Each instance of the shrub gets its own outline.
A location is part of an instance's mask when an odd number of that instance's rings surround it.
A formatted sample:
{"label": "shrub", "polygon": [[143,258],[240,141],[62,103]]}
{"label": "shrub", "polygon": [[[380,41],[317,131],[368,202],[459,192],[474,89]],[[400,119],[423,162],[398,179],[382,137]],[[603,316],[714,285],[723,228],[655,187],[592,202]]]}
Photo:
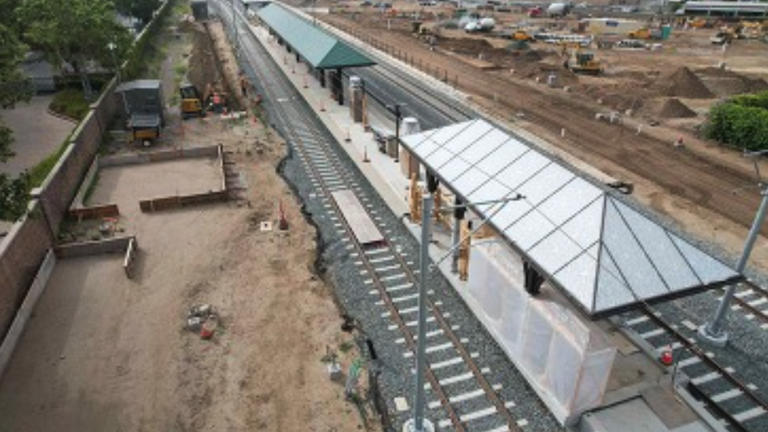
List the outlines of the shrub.
{"label": "shrub", "polygon": [[732,146],[752,151],[768,149],[768,109],[732,102],[727,102],[713,107],[710,112],[708,125],[705,130],[707,137]]}
{"label": "shrub", "polygon": [[49,108],[54,112],[78,121],[84,119],[89,111],[89,102],[85,100],[83,92],[81,89],[68,89],[70,88],[59,91],[55,94]]}
{"label": "shrub", "polygon": [[768,91],[764,91],[759,93],[753,94],[741,95],[736,97],[731,101],[735,104],[745,107],[761,108],[762,109],[768,110]]}

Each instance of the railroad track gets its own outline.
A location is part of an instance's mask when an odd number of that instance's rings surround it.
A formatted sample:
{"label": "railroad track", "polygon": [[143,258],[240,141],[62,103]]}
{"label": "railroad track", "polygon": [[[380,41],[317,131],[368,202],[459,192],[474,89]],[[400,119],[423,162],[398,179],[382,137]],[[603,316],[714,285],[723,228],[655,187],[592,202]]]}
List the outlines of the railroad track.
{"label": "railroad track", "polygon": [[[387,241],[380,247],[369,249],[357,242],[349,226],[344,223],[340,210],[329,196],[335,190],[353,189],[362,203],[370,202],[358,186],[356,175],[342,166],[334,143],[325,138],[315,126],[317,121],[312,112],[299,101],[300,97],[261,46],[253,50],[246,50],[246,56],[257,56],[250,61],[262,68],[256,71],[257,80],[263,82],[268,100],[281,102],[274,105],[279,122],[287,126],[286,133],[328,211],[333,213],[332,219],[348,241],[347,249],[356,257],[356,264],[367,277],[364,283],[370,294],[384,310],[382,317],[392,321],[391,329],[400,332],[402,336],[397,342],[405,348],[404,357],[411,358],[415,349],[417,282],[413,265],[393,242]],[[458,335],[459,328],[450,324],[450,313],[442,310],[443,304],[438,300],[429,300],[428,354],[429,418],[436,420],[439,428],[452,428],[459,431],[515,431],[526,421],[517,419],[511,413],[514,403],[498,397],[501,383],[492,383],[486,377],[491,371],[479,365],[476,354],[465,348],[467,340]],[[627,326],[658,352],[671,344],[680,371],[690,378],[684,388],[702,402],[713,417],[717,418],[727,430],[752,432],[765,429],[768,418],[768,405],[755,393],[753,385],[743,383],[730,368],[722,365],[694,343],[695,328],[690,328],[691,336],[685,335],[686,331],[661,319],[659,312],[646,309],[640,316],[627,320]],[[371,74],[394,85],[395,82],[423,106],[433,108],[446,123],[465,120],[472,112],[454,108],[452,100],[434,94],[411,82],[412,76],[394,71],[387,64]],[[768,316],[757,307],[768,301],[751,298],[755,296],[766,297],[765,292],[754,285],[739,289],[735,302],[737,307],[768,323]],[[366,204],[371,220],[380,221],[370,205]],[[388,104],[385,98],[372,94],[381,104]],[[460,393],[456,393],[452,387],[461,383]]]}
{"label": "railroad track", "polygon": [[[415,265],[396,243],[388,238],[375,246],[365,246],[358,241],[331,194],[336,191],[348,190],[353,191],[371,219],[383,233],[390,232],[364,189],[360,187],[360,174],[347,168],[342,161],[346,155],[336,142],[329,138],[317,116],[302,100],[299,94],[255,37],[251,35],[241,54],[264,91],[267,100],[273,107],[273,123],[279,124],[313,186],[313,194],[322,204],[344,242],[350,255],[355,257],[355,264],[363,278],[363,288],[368,291],[369,301],[382,308],[381,319],[390,321],[389,330],[398,331],[401,337],[395,341],[407,362],[412,365],[416,344],[415,338],[418,302],[418,280]],[[445,310],[443,302],[430,294],[427,305],[429,315],[427,319],[427,415],[439,430],[491,432],[520,431],[527,421],[512,414],[515,403],[502,397],[499,392],[505,384],[492,381],[490,368],[481,364],[480,354],[467,348],[469,340],[459,334],[461,327],[451,323],[451,312]],[[411,416],[406,412],[404,420]]]}
{"label": "railroad track", "polygon": [[394,115],[386,108],[396,103],[406,103],[407,105],[403,110],[406,116],[412,116],[419,119],[423,130],[441,127],[457,122],[469,120],[478,117],[475,113],[454,101],[445,99],[437,95],[424,86],[417,85],[410,80],[414,79],[387,63],[381,63],[373,67],[364,69],[357,69],[349,73],[360,76],[366,84],[366,93],[386,111],[390,119],[394,121]]}
{"label": "railroad track", "polygon": [[709,413],[724,430],[747,432],[765,431],[768,424],[768,403],[756,393],[757,387],[741,379],[736,370],[710,352],[705,351],[694,342],[698,326],[688,321],[682,321],[680,325],[671,323],[657,310],[646,307],[640,311],[628,314],[623,323],[624,329],[629,331],[646,343],[657,360],[664,350],[672,350],[676,370],[685,376],[682,387],[695,398],[700,401]]}
{"label": "railroad track", "polygon": [[753,282],[747,281],[739,286],[733,298],[733,302],[731,307],[731,311],[743,314],[746,320],[757,320],[760,328],[764,330],[768,330],[768,293],[764,289]]}
{"label": "railroad track", "polygon": [[[697,327],[685,321],[682,326],[691,334],[687,337],[677,324],[669,324],[661,318],[660,312],[647,308],[638,318],[628,321],[638,325],[653,326],[654,328],[635,332],[659,353],[671,345],[680,369],[689,379],[684,388],[703,404],[713,417],[719,420],[727,430],[752,432],[765,430],[768,425],[768,404],[754,390],[754,385],[743,383],[728,366],[722,365],[712,358],[712,354],[704,351],[694,343]],[[413,83],[414,78],[402,72],[394,71],[392,67],[383,62],[368,71],[369,77],[395,84],[411,95],[408,101],[419,101],[419,105],[430,107],[438,112],[446,124],[463,121],[474,115],[470,109],[465,111],[446,109],[452,105],[450,100],[439,96]],[[758,320],[761,328],[768,329],[768,292],[751,282],[747,282],[738,288],[731,311],[744,314],[745,318]],[[376,90],[381,91],[377,85],[368,86],[369,94],[376,98]],[[381,97],[386,97],[386,92],[382,92]],[[724,292],[720,290],[712,293]]]}

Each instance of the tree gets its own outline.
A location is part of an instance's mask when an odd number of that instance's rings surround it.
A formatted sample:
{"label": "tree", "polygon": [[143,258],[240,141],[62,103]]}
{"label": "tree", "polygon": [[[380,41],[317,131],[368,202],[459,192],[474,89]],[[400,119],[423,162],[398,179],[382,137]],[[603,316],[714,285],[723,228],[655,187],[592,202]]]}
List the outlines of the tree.
{"label": "tree", "polygon": [[143,25],[144,25],[150,21],[154,13],[161,6],[161,0],[115,0],[115,7],[121,14],[133,17],[141,21]]}
{"label": "tree", "polygon": [[112,64],[111,55],[108,46],[111,42],[119,48],[115,54],[120,58],[130,45],[130,37],[128,31],[117,22],[114,5],[108,0],[25,0],[17,10],[18,19],[26,25],[25,35],[29,42],[41,48],[55,64],[69,64],[80,76],[85,94],[89,97],[93,95],[87,72],[88,64],[93,61],[108,65]]}
{"label": "tree", "polygon": [[[12,13],[3,13],[0,19],[0,107],[5,108],[13,107],[17,102],[29,100],[32,94],[30,82],[19,69],[19,65],[26,51],[26,47],[20,42],[13,29]],[[26,175],[13,178],[5,174],[0,174],[0,220],[15,220],[25,213],[26,209],[28,180]],[[12,131],[4,125],[0,118],[0,163],[4,163],[15,155],[11,149],[13,141]],[[0,0],[0,10],[12,11],[16,3],[8,0]]]}
{"label": "tree", "polygon": [[29,182],[27,174],[23,174],[15,178],[12,178],[5,174],[0,174],[0,220],[15,221],[26,213],[28,198],[28,186]]}
{"label": "tree", "polygon": [[[4,25],[0,23],[0,108],[12,108],[16,102],[29,100],[31,96],[31,88],[29,80],[21,72],[18,66],[24,55],[26,48],[18,39],[10,29]],[[13,141],[11,131],[0,122],[0,163],[7,161],[13,154],[11,147]]]}

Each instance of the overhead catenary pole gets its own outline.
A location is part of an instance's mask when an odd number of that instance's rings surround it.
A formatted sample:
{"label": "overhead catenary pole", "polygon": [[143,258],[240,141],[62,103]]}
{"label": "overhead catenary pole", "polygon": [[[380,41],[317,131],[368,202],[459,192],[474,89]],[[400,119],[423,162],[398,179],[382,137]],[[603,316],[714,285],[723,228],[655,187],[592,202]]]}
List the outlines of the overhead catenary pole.
{"label": "overhead catenary pole", "polygon": [[434,432],[434,426],[430,421],[424,418],[425,392],[424,385],[426,369],[426,343],[427,285],[429,269],[429,250],[431,226],[431,214],[433,199],[432,194],[425,194],[422,200],[422,224],[420,254],[420,269],[419,282],[417,343],[415,387],[415,396],[413,412],[413,418],[406,423],[403,428],[403,432]]}
{"label": "overhead catenary pole", "polygon": [[[425,392],[424,385],[424,378],[426,371],[426,334],[428,275],[431,269],[437,267],[448,257],[453,255],[454,248],[449,249],[445,255],[437,260],[434,264],[430,266],[429,247],[430,241],[433,198],[431,194],[427,193],[422,197],[422,209],[420,257],[419,292],[418,303],[416,368],[413,418],[407,421],[403,427],[403,432],[434,432],[434,425],[428,420],[424,418]],[[495,212],[483,221],[477,229],[481,228],[494,215],[505,206],[507,202],[521,200],[526,197],[517,193],[513,196],[494,200],[482,201],[474,203],[462,203],[445,208],[445,210],[464,209],[473,205],[497,203],[503,204]],[[469,233],[470,237],[476,230]]]}
{"label": "overhead catenary pole", "polygon": [[[725,324],[727,320],[727,315],[738,284],[734,284],[727,288],[726,292],[721,300],[715,313],[711,321],[699,327],[698,332],[699,339],[717,346],[724,347],[728,341],[728,333],[725,329]],[[743,250],[736,267],[736,271],[741,275],[746,268],[748,261],[768,212],[768,182],[763,181],[760,174],[759,162],[756,158],[753,162],[755,167],[759,182],[760,193],[762,197],[760,205],[746,240]],[[747,157],[757,158],[768,153],[768,149],[745,154]]]}
{"label": "overhead catenary pole", "polygon": [[[724,327],[724,325],[727,320],[727,314],[736,291],[738,284],[729,286],[719,304],[712,321],[704,325],[699,328],[699,339],[717,346],[726,346],[728,339],[728,334]],[[762,198],[760,206],[749,233],[741,256],[737,264],[736,270],[740,275],[745,269],[761,228],[768,212],[768,186],[764,186],[761,191]]]}

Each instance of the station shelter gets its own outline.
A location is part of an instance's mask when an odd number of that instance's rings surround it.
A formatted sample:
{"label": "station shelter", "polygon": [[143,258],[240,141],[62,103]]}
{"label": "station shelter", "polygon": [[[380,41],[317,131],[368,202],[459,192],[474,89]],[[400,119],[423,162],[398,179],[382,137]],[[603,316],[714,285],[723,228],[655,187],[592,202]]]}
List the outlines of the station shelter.
{"label": "station shelter", "polygon": [[343,69],[372,66],[376,64],[372,59],[335,37],[316,23],[306,20],[280,5],[272,3],[258,10],[257,16],[280,45],[284,45],[289,53],[294,54],[297,62],[302,61],[306,63],[310,71],[319,81],[322,87],[329,87],[332,94],[341,106],[344,102]]}
{"label": "station shelter", "polygon": [[[580,414],[602,403],[616,350],[595,321],[652,304],[740,282],[743,277],[722,261],[627,198],[577,172],[571,166],[480,118],[402,137],[403,153],[419,162],[419,175],[425,177],[430,194],[440,187],[448,188],[458,204],[468,205],[476,220],[486,223],[494,234],[472,245],[465,291],[458,292],[557,417],[565,424],[579,418]],[[515,196],[521,199],[493,203],[493,201]],[[462,222],[454,216],[454,227]],[[459,241],[454,235],[453,246]]]}

